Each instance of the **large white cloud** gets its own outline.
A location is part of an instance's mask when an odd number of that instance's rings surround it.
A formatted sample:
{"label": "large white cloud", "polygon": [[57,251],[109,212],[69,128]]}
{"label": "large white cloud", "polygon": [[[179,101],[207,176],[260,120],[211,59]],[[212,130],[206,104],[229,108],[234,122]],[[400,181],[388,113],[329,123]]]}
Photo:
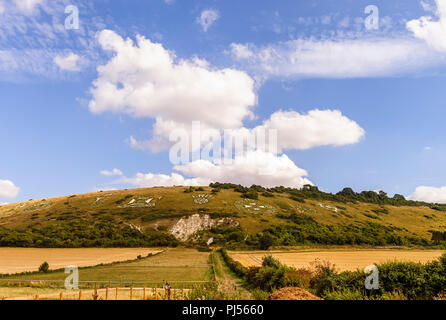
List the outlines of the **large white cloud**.
{"label": "large white cloud", "polygon": [[235,158],[227,164],[225,163],[218,165],[205,160],[200,160],[183,165],[175,166],[174,169],[179,171],[188,176],[200,178],[200,181],[219,182],[227,182],[249,186],[253,184],[257,184],[267,187],[284,186],[300,188],[304,185],[312,183],[305,177],[308,176],[307,171],[296,166],[294,162],[285,155],[277,156],[271,153],[256,150],[256,151],[247,152],[244,156]]}
{"label": "large white cloud", "polygon": [[434,187],[425,186],[421,186],[416,188],[415,192],[411,195],[410,194],[409,199],[419,201],[423,201],[433,203],[446,203],[446,186],[438,188]]}
{"label": "large white cloud", "polygon": [[435,18],[431,16],[424,16],[418,19],[410,20],[412,21],[407,22],[407,28],[418,38],[426,41],[428,45],[429,45],[436,50],[446,52],[446,1],[442,0],[435,0],[437,7],[435,12],[436,16]]}
{"label": "large white cloud", "polygon": [[312,184],[312,182],[306,178],[308,175],[307,171],[296,166],[294,162],[285,155],[277,156],[273,154],[258,150],[249,152],[244,157],[237,157],[231,161],[217,165],[209,161],[203,160],[196,161],[183,165],[174,166],[174,169],[182,174],[174,173],[170,175],[147,173],[149,174],[139,173],[134,177],[121,179],[120,181],[141,187],[166,186],[205,186],[212,182],[225,182],[238,184],[249,186],[256,184],[268,187],[283,186],[300,188],[306,184]]}
{"label": "large white cloud", "polygon": [[297,149],[302,150],[323,146],[340,146],[358,143],[365,133],[365,132],[356,122],[346,117],[338,110],[320,110],[316,109],[310,111],[306,114],[301,114],[294,111],[279,111],[273,114],[263,125],[256,128],[252,131],[273,129],[277,130],[278,146],[278,152],[285,150]]}
{"label": "large white cloud", "polygon": [[15,198],[18,194],[20,190],[20,188],[16,186],[15,186],[13,182],[9,180],[0,180],[0,198]]}
{"label": "large white cloud", "polygon": [[243,127],[243,120],[253,116],[251,109],[257,103],[253,80],[246,73],[233,69],[212,69],[207,62],[195,58],[190,60],[179,60],[161,45],[138,35],[136,44],[130,39],[124,39],[112,31],[104,30],[99,34],[99,41],[104,50],[112,50],[115,54],[107,64],[98,68],[98,76],[91,91],[93,97],[89,105],[90,110],[95,113],[110,111],[130,114],[136,117],[148,117],[156,120],[152,131],[153,137],[145,142],[130,136],[130,145],[137,149],[150,149],[155,152],[166,150],[170,146],[169,137],[174,129],[183,129],[191,135],[192,121],[200,121],[201,130],[212,129],[230,129],[255,132],[262,129],[277,129],[279,133],[279,152],[286,149],[306,149],[317,146],[332,145],[336,146],[356,143],[364,134],[363,129],[353,121],[344,116],[338,111],[314,110],[305,115],[291,111],[287,112],[281,111],[275,113],[263,125],[252,130]]}
{"label": "large white cloud", "polygon": [[[314,109],[305,114],[294,111],[278,111],[272,114],[269,119],[265,120],[262,125],[250,129],[244,127],[232,130],[227,133],[234,139],[237,137],[245,139],[245,143],[248,138],[254,139],[262,134],[266,136],[266,147],[268,147],[268,138],[270,130],[276,130],[277,134],[277,152],[281,152],[285,150],[304,150],[316,147],[327,146],[343,146],[357,143],[365,136],[365,131],[359,124],[345,116],[338,110],[324,110]],[[179,125],[172,121],[160,121],[158,120],[154,126],[153,132],[154,136],[151,140],[143,141],[139,141],[131,136],[129,142],[132,148],[142,150],[149,149],[156,152],[168,149],[172,144],[168,139],[170,134],[173,130],[181,128],[189,134],[191,140],[191,125]],[[205,131],[212,128],[202,126],[201,130],[202,135],[200,139],[203,145],[206,141]],[[225,138],[223,131],[220,131],[221,139]]]}
{"label": "large white cloud", "polygon": [[141,36],[137,36],[136,44],[130,39],[123,39],[113,31],[105,30],[98,35],[99,42],[103,49],[112,51],[116,54],[107,64],[98,68],[99,77],[94,81],[94,86],[91,90],[93,97],[89,104],[90,110],[95,113],[101,113],[106,111],[127,113],[136,117],[143,117],[156,118],[159,123],[170,121],[179,125],[189,124],[193,121],[201,121],[203,125],[216,128],[237,128],[242,126],[243,119],[253,116],[251,109],[256,103],[256,95],[254,91],[254,82],[246,73],[233,69],[212,69],[207,62],[196,58],[189,60],[182,60],[176,59],[175,55],[164,48],[161,44],[155,43]]}

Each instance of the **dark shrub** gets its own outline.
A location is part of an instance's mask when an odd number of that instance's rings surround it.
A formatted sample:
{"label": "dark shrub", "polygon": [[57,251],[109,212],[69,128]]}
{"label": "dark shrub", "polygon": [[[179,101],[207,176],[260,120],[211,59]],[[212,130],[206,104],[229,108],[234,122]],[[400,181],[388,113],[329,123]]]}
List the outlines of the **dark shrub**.
{"label": "dark shrub", "polygon": [[39,272],[47,273],[49,270],[49,266],[48,261],[47,263],[46,261],[42,263],[39,267]]}

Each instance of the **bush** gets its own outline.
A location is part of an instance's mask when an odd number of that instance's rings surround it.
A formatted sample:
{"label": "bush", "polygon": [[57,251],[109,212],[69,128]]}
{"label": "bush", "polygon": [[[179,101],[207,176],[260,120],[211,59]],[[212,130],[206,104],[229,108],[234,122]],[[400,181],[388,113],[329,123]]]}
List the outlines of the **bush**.
{"label": "bush", "polygon": [[185,188],[184,193],[192,193],[196,190],[192,187],[190,187],[186,189]]}
{"label": "bush", "polygon": [[272,255],[268,255],[264,257],[262,263],[262,267],[268,267],[279,268],[282,266],[281,262],[277,259],[275,259]]}
{"label": "bush", "polygon": [[230,269],[232,271],[238,276],[242,278],[244,278],[248,271],[248,269],[246,268],[240,263],[234,260],[230,257],[225,249],[221,249],[218,251],[222,254],[223,259]]}
{"label": "bush", "polygon": [[251,191],[248,191],[242,194],[242,198],[245,198],[254,200],[258,200],[258,193],[259,192],[255,191],[249,190]]}
{"label": "bush", "polygon": [[346,300],[350,301],[357,300],[366,300],[369,298],[365,297],[364,298],[364,293],[359,290],[353,290],[348,289],[344,290],[341,290],[329,292],[324,294],[323,297],[326,300]]}
{"label": "bush", "polygon": [[264,192],[263,191],[262,196],[267,197],[274,197],[274,194],[273,194],[269,192]]}
{"label": "bush", "polygon": [[47,273],[49,270],[49,266],[48,261],[47,263],[46,261],[42,263],[39,267],[39,272]]}

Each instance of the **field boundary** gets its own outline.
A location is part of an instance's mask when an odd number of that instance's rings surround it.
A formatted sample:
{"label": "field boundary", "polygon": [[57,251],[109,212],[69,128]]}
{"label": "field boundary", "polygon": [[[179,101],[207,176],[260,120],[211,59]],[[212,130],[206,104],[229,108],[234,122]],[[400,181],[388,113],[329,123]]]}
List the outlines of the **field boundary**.
{"label": "field boundary", "polygon": [[[140,300],[142,299],[134,299],[137,291],[143,291],[142,300],[173,300],[180,298],[183,300],[187,299],[187,298],[192,291],[192,289],[177,289],[171,288],[169,294],[167,289],[162,288],[132,287],[117,287],[115,288],[110,288],[86,290],[79,290],[67,292],[68,291],[62,291],[59,293],[35,295],[24,296],[22,297],[4,298],[0,298],[1,301],[14,301],[37,300],[47,299],[58,300],[70,300],[66,297],[74,297],[74,300],[80,300],[84,297],[91,295],[92,299],[90,300],[119,300],[119,293],[123,291],[129,291],[129,300]],[[101,292],[105,294],[105,297],[100,297]]]}
{"label": "field boundary", "polygon": [[[216,282],[215,280],[201,281],[197,280],[187,281],[171,281],[167,280],[163,281],[150,281],[138,280],[120,281],[112,280],[108,281],[98,280],[93,280],[89,281],[79,281],[79,287],[82,288],[93,289],[113,288],[117,287],[128,288],[139,286],[143,287],[154,288],[159,285],[163,285],[166,283],[183,288],[190,287],[190,286],[207,284]],[[31,279],[0,279],[0,287],[24,287],[47,288],[64,288],[65,280],[45,280]]]}

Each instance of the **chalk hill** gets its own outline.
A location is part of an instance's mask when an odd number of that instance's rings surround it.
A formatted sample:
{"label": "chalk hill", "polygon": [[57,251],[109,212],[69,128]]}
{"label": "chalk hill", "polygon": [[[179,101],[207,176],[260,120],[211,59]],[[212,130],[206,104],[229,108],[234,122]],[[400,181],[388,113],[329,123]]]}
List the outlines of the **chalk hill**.
{"label": "chalk hill", "polygon": [[379,200],[361,201],[323,193],[318,191],[307,193],[285,188],[266,189],[256,186],[249,188],[231,185],[217,184],[212,187],[193,188],[177,187],[135,189],[98,192],[36,200],[0,206],[0,246],[74,247],[115,246],[176,245],[182,243],[188,243],[199,246],[213,245],[257,247],[264,248],[272,245],[283,246],[310,244],[347,245],[433,245],[432,233],[443,235],[446,230],[446,212],[434,205],[395,200],[383,201]]}

